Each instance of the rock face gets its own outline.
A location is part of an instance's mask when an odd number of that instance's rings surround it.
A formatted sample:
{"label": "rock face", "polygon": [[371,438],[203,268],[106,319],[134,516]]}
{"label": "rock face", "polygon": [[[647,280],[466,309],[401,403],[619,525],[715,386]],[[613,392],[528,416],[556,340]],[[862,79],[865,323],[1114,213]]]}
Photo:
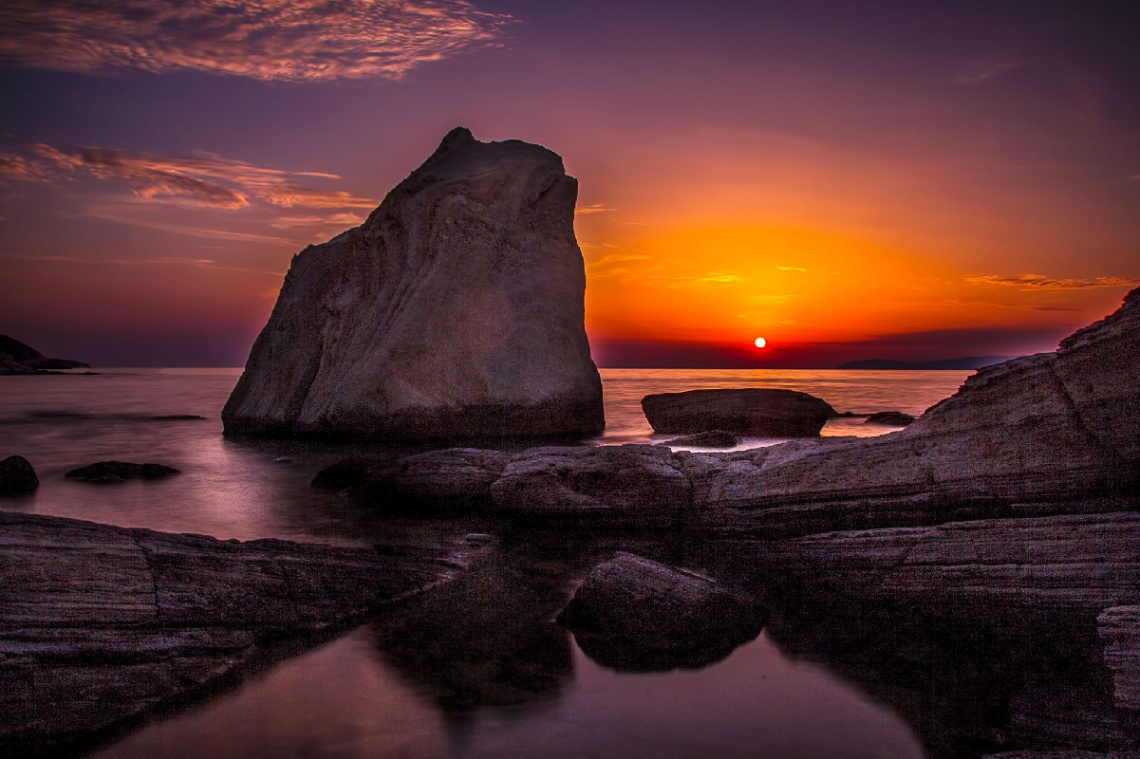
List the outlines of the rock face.
{"label": "rock face", "polygon": [[246,368],[222,413],[226,434],[274,434],[390,440],[597,434],[604,426],[601,385],[584,329],[584,263],[572,229],[577,182],[566,174],[559,156],[543,147],[518,141],[480,143],[464,128],[450,131],[433,155],[389,193],[364,224],[295,256],[270,320],[253,347]]}
{"label": "rock face", "polygon": [[153,710],[206,691],[246,669],[272,662],[274,647],[301,649],[326,635],[361,621],[372,610],[459,575],[468,554],[462,545],[453,558],[293,543],[279,540],[221,541],[205,536],[167,534],[52,517],[0,512],[0,709],[0,754],[15,756],[57,755],[143,718]]}
{"label": "rock face", "polygon": [[[1114,697],[1116,707],[1128,713],[1131,725],[1140,728],[1140,606],[1133,605],[1108,608],[1098,618],[1099,637],[1104,643],[1104,661],[1113,673]],[[1136,737],[1140,737],[1139,728]]]}
{"label": "rock face", "polygon": [[508,455],[497,451],[459,448],[428,452],[404,458],[392,464],[374,467],[366,471],[357,491],[368,500],[377,505],[401,507],[425,507],[450,510],[464,510],[490,507],[492,501],[491,486],[501,475],[508,461]]}
{"label": "rock face", "polygon": [[583,650],[602,665],[625,671],[654,671],[685,667],[701,667],[722,659],[738,646],[756,637],[764,625],[766,615],[754,602],[727,591],[708,578],[661,564],[629,553],[619,552],[612,560],[595,567],[557,619],[572,631]]}
{"label": "rock face", "polygon": [[827,419],[836,415],[835,410],[824,401],[808,394],[789,390],[771,389],[714,389],[649,395],[642,399],[642,409],[655,432],[688,434],[720,430],[746,435],[766,437],[817,437]]}
{"label": "rock face", "polygon": [[96,463],[69,471],[65,476],[70,479],[75,479],[94,484],[113,484],[135,479],[148,480],[162,479],[181,473],[178,469],[160,464],[150,463],[139,464],[127,462],[110,461]]}
{"label": "rock face", "polygon": [[39,485],[39,480],[32,465],[23,456],[11,456],[0,461],[0,497],[9,496],[20,496],[29,494],[35,491]]}
{"label": "rock face", "polygon": [[88,364],[73,360],[49,358],[27,345],[6,335],[0,335],[0,374],[35,374],[50,370],[54,370],[78,368],[91,368]]}

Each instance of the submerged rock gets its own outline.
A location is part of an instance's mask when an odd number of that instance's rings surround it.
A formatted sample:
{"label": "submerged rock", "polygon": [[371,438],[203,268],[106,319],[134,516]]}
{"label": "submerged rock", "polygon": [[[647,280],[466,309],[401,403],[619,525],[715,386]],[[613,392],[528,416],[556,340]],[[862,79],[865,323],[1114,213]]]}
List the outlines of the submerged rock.
{"label": "submerged rock", "polygon": [[110,461],[96,463],[69,471],[65,476],[70,479],[75,479],[94,484],[113,484],[135,479],[148,480],[162,479],[181,473],[178,469],[160,464],[150,463],[137,464],[128,462]]}
{"label": "submerged rock", "polygon": [[675,446],[719,448],[730,448],[740,444],[740,438],[732,433],[721,430],[716,430],[677,438],[665,441],[662,445]]}
{"label": "submerged rock", "polygon": [[915,417],[898,411],[888,411],[886,412],[879,412],[869,415],[865,422],[867,424],[876,424],[890,426],[907,426],[915,421]]}
{"label": "submerged rock", "polygon": [[766,437],[816,437],[828,419],[837,414],[827,402],[806,393],[777,389],[711,389],[647,395],[641,402],[644,413],[656,433],[697,433],[720,430],[746,435]]}
{"label": "submerged rock", "polygon": [[0,461],[0,497],[7,496],[18,496],[30,494],[38,488],[39,480],[32,465],[22,456],[14,455]]}
{"label": "submerged rock", "polygon": [[222,414],[226,434],[273,434],[393,440],[597,434],[604,426],[601,384],[584,329],[584,263],[572,229],[577,182],[566,174],[559,156],[543,147],[518,141],[479,143],[466,128],[450,131],[433,155],[389,193],[364,224],[295,256],[270,320],[253,347],[248,363]]}
{"label": "submerged rock", "polygon": [[625,671],[659,671],[677,668],[699,668],[723,659],[737,647],[759,635],[767,616],[754,601],[727,591],[708,578],[620,551],[613,559],[594,568],[557,619],[571,630],[582,650],[603,666]]}

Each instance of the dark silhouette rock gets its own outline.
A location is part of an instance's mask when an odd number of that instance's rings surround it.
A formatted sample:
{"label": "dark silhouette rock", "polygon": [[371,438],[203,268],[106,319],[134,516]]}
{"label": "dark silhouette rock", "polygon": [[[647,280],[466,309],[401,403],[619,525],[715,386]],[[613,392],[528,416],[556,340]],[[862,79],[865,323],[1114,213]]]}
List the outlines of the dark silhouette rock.
{"label": "dark silhouette rock", "polygon": [[180,470],[164,465],[152,463],[137,464],[128,462],[110,461],[105,461],[72,470],[66,473],[67,478],[81,480],[88,483],[97,484],[112,484],[136,479],[147,480],[163,479],[180,473]]}
{"label": "dark silhouette rock", "polygon": [[293,435],[380,440],[453,439],[597,434],[604,426],[601,385],[584,328],[584,263],[572,229],[577,181],[566,175],[560,157],[543,147],[518,141],[480,143],[464,128],[450,131],[434,154],[388,194],[364,224],[295,256],[271,318],[253,347],[245,371],[221,414],[227,434]]}
{"label": "dark silhouette rock", "polygon": [[367,459],[350,459],[337,462],[319,471],[310,484],[313,489],[331,491],[342,491],[360,487],[374,469],[384,466],[384,462]]}
{"label": "dark silhouette rock", "polygon": [[277,540],[221,541],[206,536],[169,534],[45,516],[0,512],[0,692],[0,753],[6,756],[57,756],[78,753],[77,749],[146,720],[160,710],[184,704],[238,682],[242,674],[309,647],[364,620],[370,613],[458,577],[475,554],[462,542],[450,556],[406,549],[381,553],[372,549],[334,547]]}
{"label": "dark silhouette rock", "polygon": [[721,430],[716,430],[677,438],[665,441],[663,445],[676,446],[720,448],[730,448],[740,444],[740,438],[732,433]]}
{"label": "dark silhouette rock", "polygon": [[58,370],[78,368],[90,368],[89,364],[77,361],[65,359],[49,358],[27,345],[6,335],[0,335],[0,374],[35,374],[50,370]]}
{"label": "dark silhouette rock", "polygon": [[149,417],[150,420],[155,421],[203,421],[207,419],[201,415],[181,414],[175,415],[162,415]]}
{"label": "dark silhouette rock", "polygon": [[29,494],[35,491],[39,485],[39,480],[32,465],[22,456],[14,455],[0,461],[0,497],[7,496],[20,496]]}
{"label": "dark silhouette rock", "polygon": [[737,647],[759,635],[767,616],[754,601],[727,591],[708,578],[621,551],[611,560],[595,567],[560,614],[557,621],[569,628],[584,651],[603,666],[625,671],[659,671],[679,668],[699,668],[723,659]]}
{"label": "dark silhouette rock", "polygon": [[915,417],[901,412],[893,411],[879,412],[869,415],[865,422],[867,424],[876,424],[890,426],[907,426],[915,421]]}
{"label": "dark silhouette rock", "polygon": [[710,389],[648,395],[641,402],[644,413],[656,433],[692,433],[722,430],[744,435],[767,437],[816,437],[829,417],[835,416],[835,410],[825,401],[805,393],[778,389]]}

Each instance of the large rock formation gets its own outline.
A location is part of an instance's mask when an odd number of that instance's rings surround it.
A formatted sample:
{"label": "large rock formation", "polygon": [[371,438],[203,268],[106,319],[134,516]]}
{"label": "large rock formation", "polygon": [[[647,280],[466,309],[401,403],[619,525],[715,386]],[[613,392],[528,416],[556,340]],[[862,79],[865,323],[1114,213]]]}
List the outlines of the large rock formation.
{"label": "large rock formation", "polygon": [[709,389],[647,395],[641,402],[644,413],[656,433],[698,433],[718,430],[763,437],[816,437],[828,419],[837,413],[827,402],[806,393],[780,389]]}
{"label": "large rock formation", "polygon": [[276,540],[220,541],[206,536],[169,534],[45,516],[0,512],[0,721],[0,756],[57,755],[139,721],[154,711],[205,694],[241,674],[361,621],[372,611],[457,576],[480,549],[462,542],[451,557],[437,558],[428,552],[341,548]]}
{"label": "large rock formation", "polygon": [[364,224],[295,256],[270,320],[253,347],[245,371],[222,413],[227,434],[276,434],[387,440],[596,434],[604,427],[601,385],[584,330],[584,263],[572,229],[577,182],[566,174],[559,156],[543,147],[518,141],[479,143],[468,130],[459,127],[448,134],[430,158],[390,192]]}
{"label": "large rock formation", "polygon": [[29,495],[39,487],[39,479],[32,465],[22,456],[14,455],[0,461],[0,497]]}

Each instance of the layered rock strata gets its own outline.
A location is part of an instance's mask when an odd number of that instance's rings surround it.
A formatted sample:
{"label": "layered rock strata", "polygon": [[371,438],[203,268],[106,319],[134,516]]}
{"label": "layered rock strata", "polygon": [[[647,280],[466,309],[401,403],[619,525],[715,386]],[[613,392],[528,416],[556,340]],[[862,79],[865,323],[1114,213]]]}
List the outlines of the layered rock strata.
{"label": "layered rock strata", "polygon": [[1140,606],[1131,605],[1108,608],[1098,618],[1099,635],[1104,644],[1104,661],[1113,673],[1114,699],[1116,707],[1126,713],[1128,723],[1135,728],[1136,735],[1140,738]]}
{"label": "layered rock strata", "polygon": [[438,559],[423,552],[341,548],[276,540],[220,541],[206,536],[178,535],[43,516],[0,512],[0,693],[0,754],[48,755],[130,725],[154,711],[202,695],[246,669],[272,661],[274,649],[296,649],[364,619],[369,612],[453,577],[465,566],[466,548],[450,558]]}
{"label": "layered rock strata", "polygon": [[604,427],[600,377],[591,359],[584,324],[584,263],[572,229],[577,182],[566,174],[559,156],[543,147],[518,141],[481,143],[465,128],[450,131],[433,155],[392,190],[364,224],[295,256],[270,320],[253,347],[246,368],[222,413],[226,434],[270,434],[382,440],[443,439],[515,436],[592,435]]}
{"label": "layered rock strata", "polygon": [[656,433],[698,433],[721,430],[744,435],[764,437],[817,437],[827,420],[836,415],[835,410],[823,400],[802,392],[779,389],[710,389],[647,395],[640,401],[646,417]]}

